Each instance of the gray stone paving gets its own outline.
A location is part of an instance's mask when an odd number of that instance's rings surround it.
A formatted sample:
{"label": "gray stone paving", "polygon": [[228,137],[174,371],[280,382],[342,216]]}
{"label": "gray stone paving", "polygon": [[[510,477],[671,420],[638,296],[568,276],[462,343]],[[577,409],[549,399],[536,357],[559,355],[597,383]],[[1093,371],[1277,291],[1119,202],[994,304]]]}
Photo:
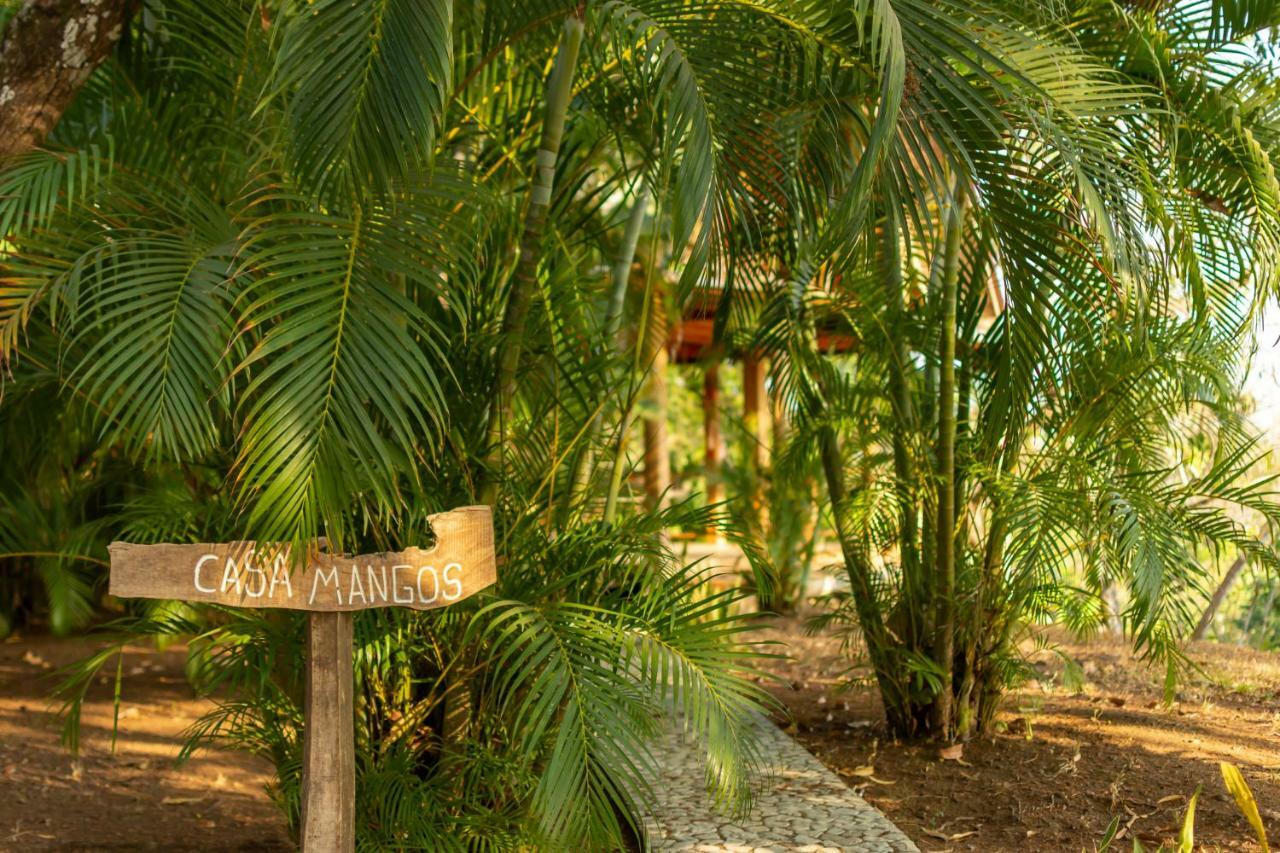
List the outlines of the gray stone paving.
{"label": "gray stone paving", "polygon": [[651,851],[682,851],[752,853],[776,851],[887,853],[918,853],[918,848],[880,812],[867,803],[799,744],[762,716],[758,721],[765,754],[774,762],[751,815],[738,823],[715,811],[705,792],[703,772],[699,751],[674,729],[656,751],[660,764],[660,776],[652,781],[657,803],[646,827]]}

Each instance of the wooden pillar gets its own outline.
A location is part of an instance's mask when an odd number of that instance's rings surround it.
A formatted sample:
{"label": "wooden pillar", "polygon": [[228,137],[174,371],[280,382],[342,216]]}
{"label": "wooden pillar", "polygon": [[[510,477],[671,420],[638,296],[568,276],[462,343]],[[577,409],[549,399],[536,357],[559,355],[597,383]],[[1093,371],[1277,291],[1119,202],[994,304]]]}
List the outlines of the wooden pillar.
{"label": "wooden pillar", "polygon": [[706,366],[704,377],[702,402],[703,408],[704,467],[706,482],[706,497],[708,505],[720,502],[723,496],[723,488],[721,480],[721,468],[723,456],[723,444],[719,404],[719,362],[713,361]]}
{"label": "wooden pillar", "polygon": [[355,792],[353,638],[353,617],[351,612],[311,612],[308,623],[308,648],[301,816],[301,848],[304,853],[354,853]]}
{"label": "wooden pillar", "polygon": [[770,415],[771,421],[770,451],[780,449],[788,439],[790,427],[790,415],[783,395],[775,387],[775,392],[771,399]]}
{"label": "wooden pillar", "polygon": [[660,286],[654,285],[650,321],[645,342],[650,365],[645,394],[648,412],[643,419],[643,470],[646,504],[651,509],[660,508],[670,483],[670,468],[667,423],[668,400],[667,373],[669,358],[667,346],[668,327],[663,290]]}
{"label": "wooden pillar", "polygon": [[768,360],[749,356],[743,362],[744,413],[744,422],[751,445],[751,462],[757,473],[769,465],[769,449],[767,393],[765,383],[768,371]]}
{"label": "wooden pillar", "polygon": [[749,444],[750,460],[756,486],[751,499],[762,532],[769,530],[769,514],[762,488],[763,471],[769,465],[769,450],[767,393],[765,385],[768,369],[767,359],[748,356],[743,361],[744,423]]}

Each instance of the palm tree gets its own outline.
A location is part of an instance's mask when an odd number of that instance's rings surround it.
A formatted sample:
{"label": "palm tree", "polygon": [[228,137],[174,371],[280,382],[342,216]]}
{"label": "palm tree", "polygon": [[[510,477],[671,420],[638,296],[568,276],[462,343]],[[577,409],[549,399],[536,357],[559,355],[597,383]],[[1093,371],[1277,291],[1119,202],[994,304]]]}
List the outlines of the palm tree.
{"label": "palm tree", "polygon": [[[1101,591],[1118,583],[1129,589],[1124,621],[1141,650],[1168,665],[1170,686],[1181,661],[1177,646],[1206,577],[1193,555],[1196,542],[1236,548],[1274,565],[1275,555],[1227,514],[1228,506],[1246,506],[1273,524],[1278,518],[1268,485],[1244,480],[1256,453],[1231,404],[1240,337],[1250,318],[1251,296],[1274,292],[1277,221],[1271,69],[1238,49],[1275,21],[1276,10],[1205,2],[1134,11],[1086,2],[983,19],[983,51],[943,51],[965,34],[945,16],[900,27],[908,80],[890,132],[875,134],[886,109],[864,121],[863,160],[879,158],[878,177],[867,185],[858,238],[840,245],[820,231],[786,249],[787,275],[756,287],[760,341],[785,361],[784,388],[802,426],[795,440],[821,457],[850,584],[848,599],[831,618],[858,626],[892,727],[899,734],[965,738],[990,726],[1002,691],[1023,676],[1019,644],[1032,624],[1053,618],[1084,630],[1105,616]],[[814,328],[837,328],[861,342],[856,356],[834,363],[814,351]],[[1202,465],[1187,453],[1183,437],[1193,425],[1210,433],[1215,448]]]}
{"label": "palm tree", "polygon": [[[983,720],[1024,618],[1051,604],[1061,545],[1076,537],[1135,579],[1138,638],[1162,650],[1172,607],[1193,568],[1168,557],[1183,531],[1250,544],[1190,499],[1198,492],[1261,502],[1229,477],[1246,449],[1187,483],[1155,465],[1186,398],[1212,406],[1242,268],[1267,286],[1272,192],[1259,113],[1228,123],[1205,104],[1241,92],[1218,77],[1161,97],[1125,66],[1132,31],[1179,64],[1186,54],[1144,30],[1147,12],[908,0],[771,0],[536,2],[181,1],[149,4],[40,150],[10,162],[0,176],[0,354],[10,375],[0,417],[6,432],[64,437],[5,471],[3,545],[21,561],[96,557],[104,537],[329,540],[334,548],[392,547],[425,539],[428,513],[483,498],[497,505],[502,569],[497,593],[436,615],[380,611],[357,619],[361,836],[370,845],[608,847],[639,825],[657,720],[669,711],[706,745],[709,785],[725,804],[745,807],[756,761],[748,718],[763,702],[738,618],[719,616],[731,595],[696,598],[700,577],[661,547],[661,530],[716,521],[688,505],[643,509],[619,500],[629,478],[622,447],[647,367],[613,345],[618,322],[642,339],[662,287],[680,304],[703,281],[724,287],[725,325],[748,316],[777,362],[796,441],[819,449],[851,582],[852,602],[896,730],[958,732],[975,696]],[[281,808],[297,817],[300,622],[289,616],[162,609],[137,613],[130,630],[193,635],[193,675],[202,687],[229,689],[193,736],[261,752],[276,762]],[[26,531],[57,520],[12,498],[48,470],[81,472],[92,494],[75,516],[96,526],[75,540],[29,548]],[[824,358],[813,343],[827,325],[855,333],[864,347],[847,363]],[[1221,137],[1168,142],[1195,105]],[[1169,307],[1181,269],[1197,262],[1187,318]],[[978,331],[991,281],[1008,297],[994,326]],[[48,475],[50,501],[70,502],[71,484]],[[897,544],[902,568],[876,561],[883,544]],[[1234,39],[1259,22],[1223,25]]]}

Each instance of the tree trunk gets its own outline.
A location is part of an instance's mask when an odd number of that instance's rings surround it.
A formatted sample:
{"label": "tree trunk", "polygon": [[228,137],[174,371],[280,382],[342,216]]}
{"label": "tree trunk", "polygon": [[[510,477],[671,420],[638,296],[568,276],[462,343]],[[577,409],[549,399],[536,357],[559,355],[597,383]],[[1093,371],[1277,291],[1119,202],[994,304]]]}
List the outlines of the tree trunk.
{"label": "tree trunk", "polygon": [[555,176],[555,169],[572,92],[572,84],[583,34],[583,21],[571,15],[566,19],[557,50],[555,64],[547,83],[545,111],[534,176],[531,183],[519,255],[506,305],[497,356],[496,395],[488,430],[486,468],[481,495],[481,503],[492,504],[496,501],[508,426],[513,413],[517,374],[523,349],[523,339],[533,292],[537,284],[537,270]]}
{"label": "tree trunk", "polygon": [[130,0],[25,0],[5,28],[0,44],[0,164],[42,144],[94,70],[109,56],[135,6]]}
{"label": "tree trunk", "polygon": [[1202,616],[1196,626],[1191,636],[1191,640],[1203,640],[1223,601],[1248,561],[1247,554],[1241,553],[1228,569],[1219,585],[1213,594]]}

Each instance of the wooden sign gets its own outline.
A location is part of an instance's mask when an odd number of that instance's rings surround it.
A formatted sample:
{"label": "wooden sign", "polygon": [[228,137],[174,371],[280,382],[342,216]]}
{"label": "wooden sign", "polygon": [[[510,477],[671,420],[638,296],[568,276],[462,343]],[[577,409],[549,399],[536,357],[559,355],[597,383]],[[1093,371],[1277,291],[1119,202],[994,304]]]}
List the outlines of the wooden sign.
{"label": "wooden sign", "polygon": [[450,605],[496,582],[492,521],[489,507],[466,507],[430,517],[438,541],[433,548],[353,556],[313,554],[302,567],[296,567],[287,547],[244,542],[182,545],[171,544],[143,545],[115,542],[109,546],[111,565],[109,592],[118,597],[166,599],[260,608],[282,608],[330,612],[394,606],[424,610]]}
{"label": "wooden sign", "polygon": [[354,849],[354,802],[355,794],[353,628],[351,611],[377,607],[403,607],[424,610],[446,606],[466,598],[496,582],[496,565],[491,510],[486,506],[469,506],[428,517],[437,539],[433,547],[355,556],[313,553],[299,566],[287,546],[246,542],[185,545],[111,543],[109,593],[121,597],[169,599],[256,608],[285,608],[309,611],[301,840],[303,853],[351,853]]}

